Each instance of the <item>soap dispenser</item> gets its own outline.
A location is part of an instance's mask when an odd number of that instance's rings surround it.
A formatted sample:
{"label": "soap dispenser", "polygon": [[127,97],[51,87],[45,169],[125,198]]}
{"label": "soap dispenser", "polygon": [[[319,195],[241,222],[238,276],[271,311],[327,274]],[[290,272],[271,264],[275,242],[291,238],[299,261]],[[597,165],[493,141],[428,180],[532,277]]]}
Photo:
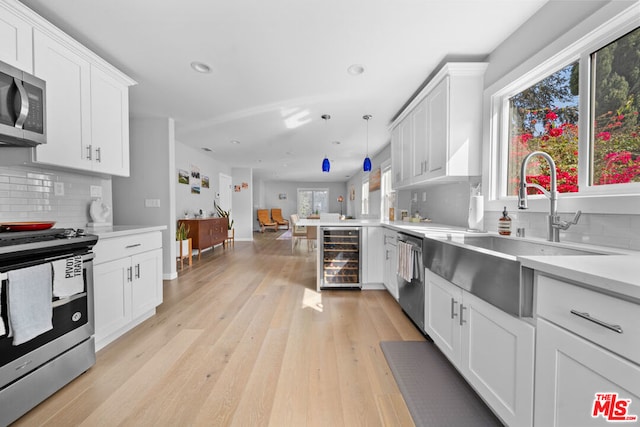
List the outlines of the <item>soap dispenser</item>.
{"label": "soap dispenser", "polygon": [[498,233],[501,235],[505,235],[507,236],[511,234],[511,227],[512,221],[510,217],[509,218],[508,213],[505,206],[503,211],[503,215],[498,221]]}

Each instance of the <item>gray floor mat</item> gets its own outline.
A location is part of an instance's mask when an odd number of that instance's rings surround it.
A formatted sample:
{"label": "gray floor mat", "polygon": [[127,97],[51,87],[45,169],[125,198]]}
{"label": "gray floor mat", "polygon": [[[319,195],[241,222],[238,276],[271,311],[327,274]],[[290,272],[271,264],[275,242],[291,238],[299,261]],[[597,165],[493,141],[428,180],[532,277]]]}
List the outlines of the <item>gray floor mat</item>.
{"label": "gray floor mat", "polygon": [[415,423],[419,427],[456,427],[501,426],[503,425],[433,343],[418,341],[386,341],[379,343],[381,347]]}

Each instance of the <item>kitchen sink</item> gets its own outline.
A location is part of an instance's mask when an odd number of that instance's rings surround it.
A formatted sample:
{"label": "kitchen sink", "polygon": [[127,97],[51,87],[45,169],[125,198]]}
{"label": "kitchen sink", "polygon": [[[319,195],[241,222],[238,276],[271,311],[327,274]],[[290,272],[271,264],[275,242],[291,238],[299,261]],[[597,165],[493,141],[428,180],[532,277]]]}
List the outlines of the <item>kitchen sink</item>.
{"label": "kitchen sink", "polygon": [[484,236],[464,236],[463,241],[464,245],[477,247],[504,254],[515,256],[546,256],[569,255],[604,255],[609,254],[601,251],[563,246],[561,244],[541,242],[528,240],[522,240],[491,235]]}
{"label": "kitchen sink", "polygon": [[606,255],[610,253],[551,242],[524,240],[493,235],[477,235],[451,234],[445,238],[439,237],[425,237],[423,241],[423,253],[425,268],[508,313],[521,317],[531,317],[533,310],[533,271],[522,267],[517,256],[560,256],[583,255]]}

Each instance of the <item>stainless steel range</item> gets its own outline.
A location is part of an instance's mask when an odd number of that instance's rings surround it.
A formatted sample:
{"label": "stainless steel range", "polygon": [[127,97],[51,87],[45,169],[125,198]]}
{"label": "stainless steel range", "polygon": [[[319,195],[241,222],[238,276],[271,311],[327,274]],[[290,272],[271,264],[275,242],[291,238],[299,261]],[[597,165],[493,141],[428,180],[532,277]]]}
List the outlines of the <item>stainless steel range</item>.
{"label": "stainless steel range", "polygon": [[97,236],[85,234],[82,230],[64,229],[49,229],[36,231],[0,232],[0,277],[1,281],[0,310],[0,425],[6,425],[14,421],[95,364],[93,309],[93,275],[92,262],[94,255],[91,250],[98,240]]}

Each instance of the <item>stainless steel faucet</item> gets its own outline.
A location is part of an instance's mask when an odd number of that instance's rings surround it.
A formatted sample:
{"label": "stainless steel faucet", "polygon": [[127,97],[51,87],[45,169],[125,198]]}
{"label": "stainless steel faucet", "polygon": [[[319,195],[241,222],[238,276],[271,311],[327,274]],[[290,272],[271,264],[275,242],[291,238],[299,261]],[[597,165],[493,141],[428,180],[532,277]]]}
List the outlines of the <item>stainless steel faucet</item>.
{"label": "stainless steel faucet", "polygon": [[[577,211],[575,216],[572,221],[562,221],[557,213],[557,202],[558,198],[557,187],[557,176],[555,163],[551,156],[545,152],[539,151],[535,151],[528,154],[522,161],[520,172],[520,184],[518,194],[518,209],[528,209],[527,194],[527,188],[532,187],[536,188],[542,192],[550,201],[550,211],[547,221],[547,240],[554,242],[559,242],[559,230],[566,230],[572,225],[577,224],[581,214],[580,210]],[[526,166],[532,157],[539,156],[544,158],[548,162],[551,176],[550,185],[550,190],[548,191],[537,183],[526,183]]]}

